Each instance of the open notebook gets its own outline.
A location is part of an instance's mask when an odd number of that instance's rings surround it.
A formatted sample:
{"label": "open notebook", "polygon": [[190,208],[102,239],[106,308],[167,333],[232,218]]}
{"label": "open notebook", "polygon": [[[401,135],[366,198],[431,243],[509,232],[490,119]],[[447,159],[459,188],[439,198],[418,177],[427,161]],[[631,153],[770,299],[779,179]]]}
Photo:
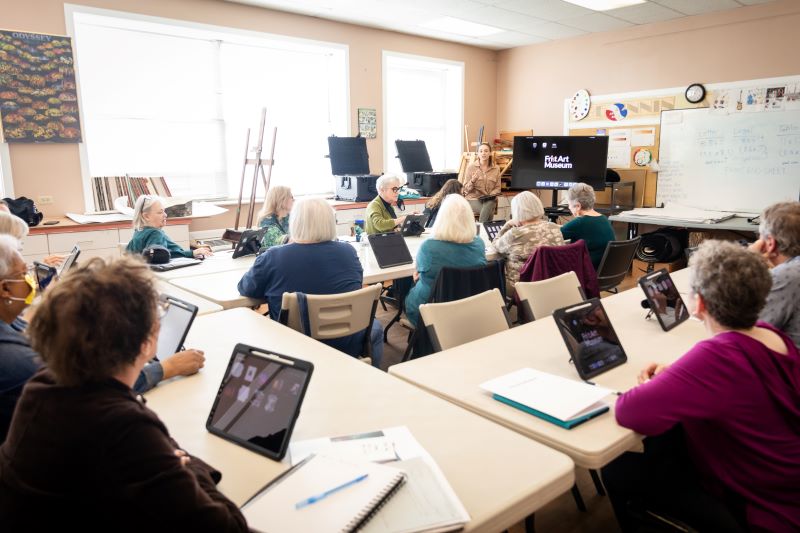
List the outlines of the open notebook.
{"label": "open notebook", "polygon": [[[242,511],[252,531],[269,533],[278,532],[345,532],[354,531],[363,526],[405,481],[405,474],[400,470],[379,464],[364,462],[350,462],[322,455],[313,455],[291,469],[268,485],[242,507]],[[298,509],[297,504],[326,493],[330,494]],[[330,490],[343,486],[340,490]]]}

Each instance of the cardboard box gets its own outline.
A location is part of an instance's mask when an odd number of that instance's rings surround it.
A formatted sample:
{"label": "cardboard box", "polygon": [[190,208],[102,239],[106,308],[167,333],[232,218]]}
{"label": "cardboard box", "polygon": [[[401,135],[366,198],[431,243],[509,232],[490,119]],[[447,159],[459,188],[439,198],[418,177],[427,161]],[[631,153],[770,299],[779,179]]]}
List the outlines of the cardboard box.
{"label": "cardboard box", "polygon": [[681,258],[671,263],[650,263],[636,259],[633,260],[632,271],[632,276],[636,279],[648,273],[665,268],[666,268],[668,272],[673,272],[681,269],[685,267],[687,263],[685,258]]}

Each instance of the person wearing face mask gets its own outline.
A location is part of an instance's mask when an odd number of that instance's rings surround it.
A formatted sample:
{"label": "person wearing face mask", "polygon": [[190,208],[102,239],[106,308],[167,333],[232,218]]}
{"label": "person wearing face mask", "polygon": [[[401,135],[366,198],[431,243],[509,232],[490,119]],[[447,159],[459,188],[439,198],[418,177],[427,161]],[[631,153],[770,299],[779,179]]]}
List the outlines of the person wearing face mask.
{"label": "person wearing face mask", "polygon": [[214,255],[208,246],[201,246],[194,250],[188,250],[184,249],[174,242],[164,233],[163,228],[166,224],[167,216],[161,199],[157,196],[143,195],[137,199],[134,209],[133,222],[134,233],[126,248],[127,252],[139,254],[146,248],[153,245],[165,246],[170,252],[171,258],[183,257],[187,258]]}
{"label": "person wearing face mask", "polygon": [[0,235],[0,444],[5,440],[15,406],[25,384],[33,375],[41,364],[39,357],[31,347],[29,341],[21,332],[22,324],[16,319],[30,304],[36,296],[36,284],[19,252],[19,241],[10,235]]}
{"label": "person wearing face mask", "polygon": [[484,223],[493,219],[497,202],[496,197],[501,193],[501,182],[500,167],[496,165],[491,146],[487,143],[481,143],[478,148],[476,161],[468,166],[465,172],[463,193],[473,209],[474,214],[479,215],[479,222]]}

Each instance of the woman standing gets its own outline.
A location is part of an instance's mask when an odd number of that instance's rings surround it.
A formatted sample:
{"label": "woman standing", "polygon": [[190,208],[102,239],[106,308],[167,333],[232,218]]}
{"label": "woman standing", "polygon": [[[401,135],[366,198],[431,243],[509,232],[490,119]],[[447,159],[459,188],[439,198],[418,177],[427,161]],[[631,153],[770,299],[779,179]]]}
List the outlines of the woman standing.
{"label": "woman standing", "polygon": [[479,222],[483,223],[493,219],[497,202],[496,197],[501,193],[501,184],[500,167],[496,165],[491,146],[487,143],[481,143],[478,148],[477,155],[477,161],[467,167],[464,182],[464,195],[472,208],[474,214],[479,215]]}
{"label": "woman standing", "polygon": [[284,244],[289,233],[289,214],[293,205],[294,199],[290,188],[285,186],[275,186],[270,188],[267,194],[262,209],[258,214],[259,228],[268,228],[261,242],[261,247],[265,249],[275,245]]}
{"label": "woman standing", "polygon": [[161,198],[156,196],[142,195],[137,199],[134,210],[133,221],[134,233],[126,248],[127,252],[139,254],[146,248],[153,245],[165,246],[170,252],[171,258],[182,257],[203,257],[214,254],[208,246],[201,246],[194,250],[188,250],[184,249],[174,242],[164,233],[163,228],[166,224],[167,216]]}

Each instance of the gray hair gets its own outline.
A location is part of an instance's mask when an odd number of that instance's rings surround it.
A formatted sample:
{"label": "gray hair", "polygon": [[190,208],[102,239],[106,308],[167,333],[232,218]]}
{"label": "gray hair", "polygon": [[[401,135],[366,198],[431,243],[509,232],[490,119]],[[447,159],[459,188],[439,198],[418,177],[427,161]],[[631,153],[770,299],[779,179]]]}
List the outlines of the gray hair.
{"label": "gray hair", "polygon": [[433,237],[438,240],[460,243],[468,243],[473,241],[476,236],[476,229],[474,215],[471,207],[468,201],[462,196],[455,194],[450,194],[443,199],[432,229]]}
{"label": "gray hair", "polygon": [[29,231],[29,228],[25,221],[15,215],[8,212],[0,211],[0,234],[13,236],[16,239],[20,240],[27,236]]}
{"label": "gray hair", "polygon": [[772,279],[766,264],[758,255],[731,241],[708,240],[701,243],[697,250],[691,256],[689,262],[689,278],[691,291],[703,297],[709,315],[723,326],[735,329],[744,329],[753,327],[771,289]]}
{"label": "gray hair", "polygon": [[142,229],[147,226],[144,215],[147,214],[155,203],[164,204],[163,200],[159,196],[151,195],[142,195],[137,198],[134,209],[133,220],[133,229],[137,231]]}
{"label": "gray hair", "polygon": [[512,219],[520,221],[525,221],[539,219],[544,215],[544,209],[540,199],[535,195],[529,191],[524,191],[515,196],[511,202],[511,207]]}
{"label": "gray hair", "polygon": [[567,194],[568,201],[571,203],[578,203],[582,210],[589,210],[593,209],[596,202],[595,193],[592,187],[585,183],[577,183],[568,189]]}
{"label": "gray hair", "polygon": [[376,190],[379,192],[383,190],[390,189],[393,183],[397,183],[397,187],[402,184],[402,180],[397,176],[393,174],[384,174],[377,179],[376,184]]}
{"label": "gray hair", "polygon": [[761,216],[759,231],[761,238],[770,236],[775,239],[778,252],[790,258],[800,256],[800,202],[783,202],[771,205],[764,210]]}
{"label": "gray hair", "polygon": [[290,214],[289,230],[292,240],[307,243],[315,243],[336,240],[336,233],[335,212],[324,198],[302,198],[295,202]]}
{"label": "gray hair", "polygon": [[16,259],[23,260],[20,252],[21,244],[19,240],[8,234],[0,235],[0,279],[5,279],[11,272],[14,266],[14,262]]}

